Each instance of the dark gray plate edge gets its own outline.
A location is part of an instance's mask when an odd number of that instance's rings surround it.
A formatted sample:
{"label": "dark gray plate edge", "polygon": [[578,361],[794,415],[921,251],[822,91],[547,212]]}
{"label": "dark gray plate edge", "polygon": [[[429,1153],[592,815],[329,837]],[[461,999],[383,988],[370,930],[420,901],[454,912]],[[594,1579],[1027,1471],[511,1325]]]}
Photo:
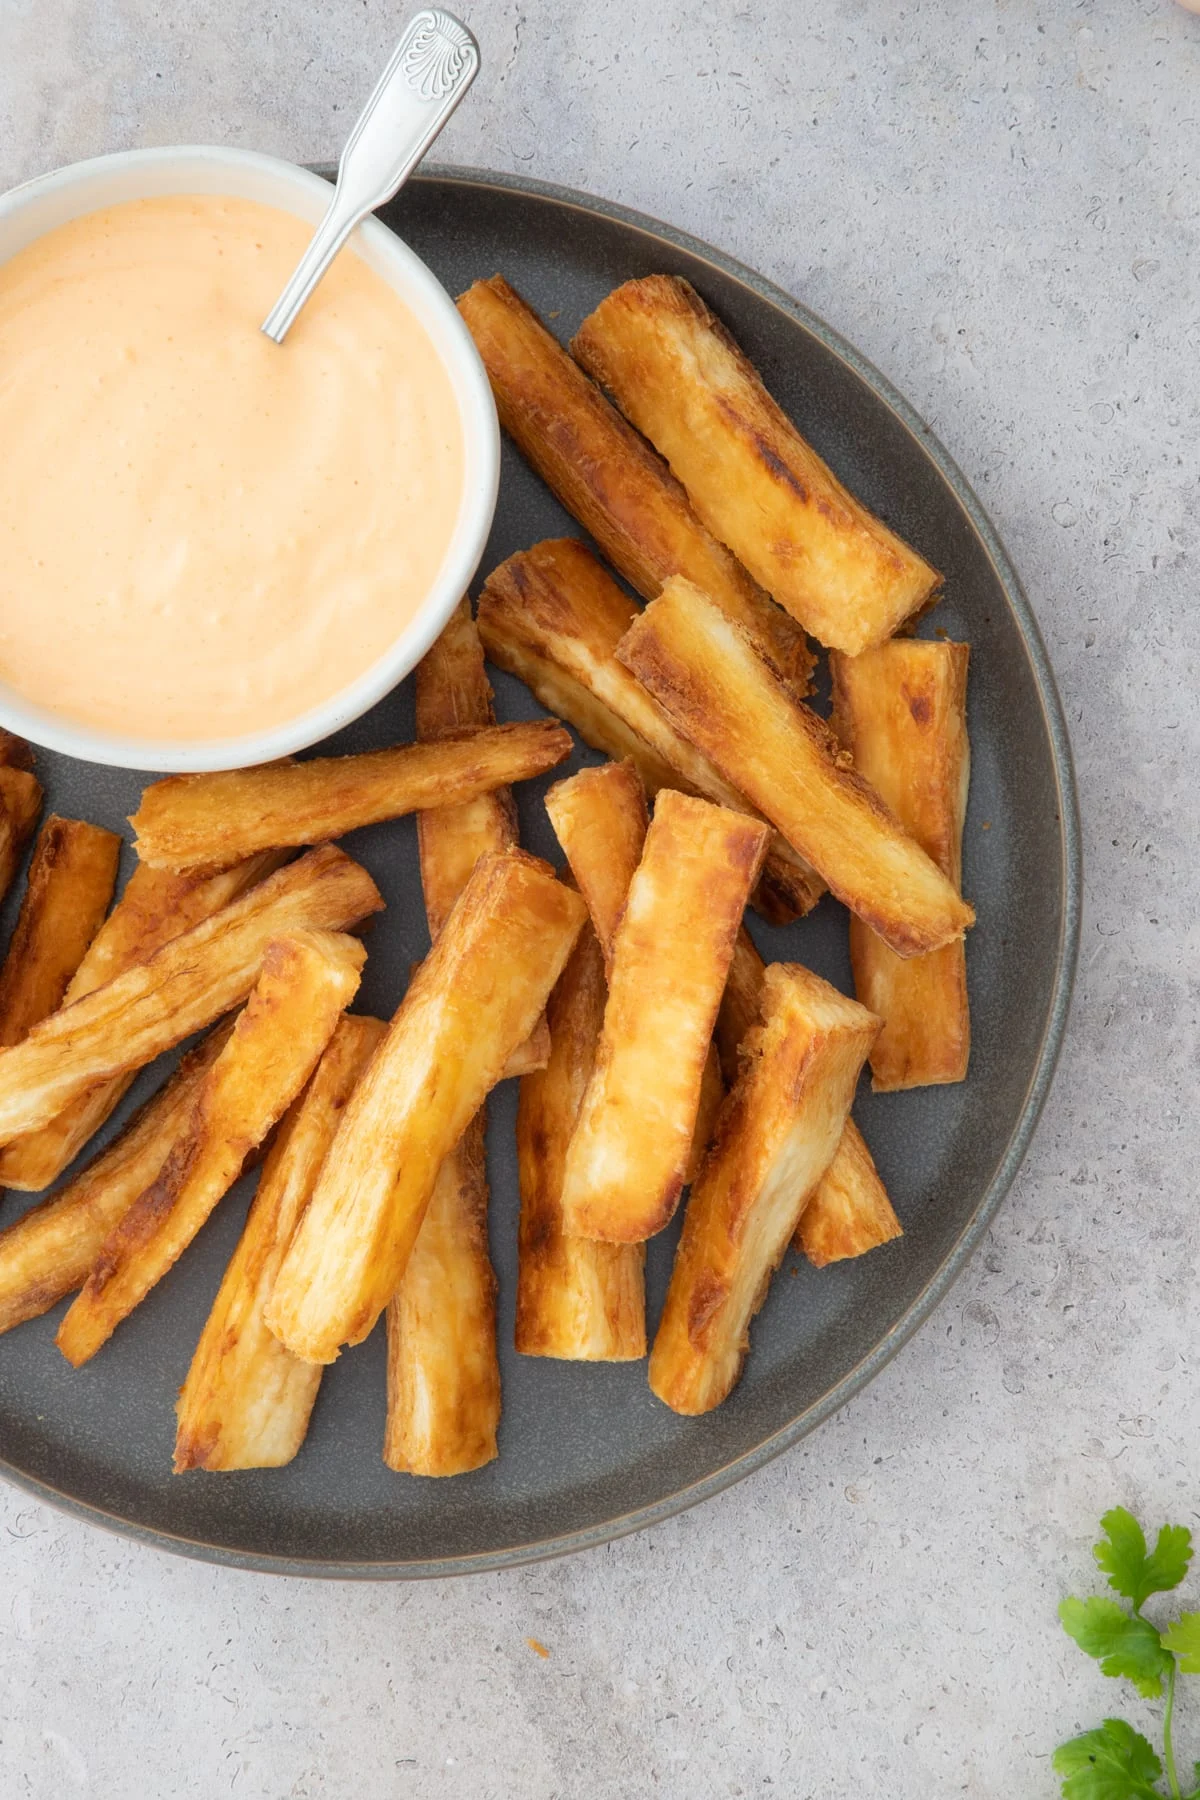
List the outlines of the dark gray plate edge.
{"label": "dark gray plate edge", "polygon": [[[531,178],[460,166],[429,164],[415,178],[518,193],[589,215],[606,217],[652,239],[665,240],[748,287],[820,341],[880,397],[935,464],[962,505],[990,559],[1021,632],[1034,677],[1054,761],[1061,845],[1063,898],[1055,981],[1044,1032],[1020,1117],[992,1183],[948,1257],[917,1298],[875,1348],[817,1402],[755,1448],[661,1501],[575,1532],[495,1551],[430,1561],[331,1562],[243,1552],[141,1525],[77,1499],[0,1461],[2,1479],[65,1513],[138,1542],[197,1560],[242,1570],[323,1579],[430,1579],[509,1568],[590,1549],[661,1522],[717,1494],[750,1475],[816,1429],[866,1386],[922,1326],[966,1267],[1017,1175],[1052,1085],[1068,1017],[1079,948],[1083,881],[1081,828],[1073,760],[1060,696],[1041,632],[1013,566],[970,483],[925,422],[883,374],[828,325],[781,288],[710,245],[652,217],[581,192]],[[333,165],[315,165],[319,173],[332,176]]]}

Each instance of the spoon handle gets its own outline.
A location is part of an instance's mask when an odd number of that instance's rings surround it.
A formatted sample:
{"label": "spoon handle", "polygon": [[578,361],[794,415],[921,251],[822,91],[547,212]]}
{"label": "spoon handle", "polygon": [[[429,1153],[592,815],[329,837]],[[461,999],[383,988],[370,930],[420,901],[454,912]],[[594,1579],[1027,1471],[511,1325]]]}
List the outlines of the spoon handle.
{"label": "spoon handle", "polygon": [[330,263],[360,220],[399,191],[476,77],[480,64],[479,48],[471,32],[454,17],[438,7],[420,11],[409,24],[349,136],[342,153],[334,195],[327,212],[261,330],[279,344]]}

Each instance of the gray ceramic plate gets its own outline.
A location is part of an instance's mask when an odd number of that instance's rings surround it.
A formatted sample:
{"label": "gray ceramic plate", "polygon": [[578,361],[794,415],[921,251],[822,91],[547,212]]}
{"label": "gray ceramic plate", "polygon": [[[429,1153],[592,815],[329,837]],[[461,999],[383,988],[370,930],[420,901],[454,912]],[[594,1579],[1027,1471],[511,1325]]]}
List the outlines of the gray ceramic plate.
{"label": "gray ceramic plate", "polygon": [[[972,788],[965,847],[965,886],[979,913],[968,951],[975,1040],[969,1081],[956,1088],[859,1099],[858,1116],[906,1229],[902,1241],[820,1274],[789,1255],[755,1324],[746,1375],[728,1403],[706,1419],[679,1420],[650,1396],[643,1365],[581,1366],[519,1358],[511,1351],[515,1270],[514,1083],[494,1094],[490,1109],[491,1239],[499,1281],[504,1404],[500,1460],[472,1475],[438,1483],[391,1474],[380,1462],[385,1370],[381,1331],[327,1372],[306,1446],[289,1469],[224,1476],[170,1474],[174,1397],[246,1210],[245,1184],[231,1195],[181,1261],[86,1370],[74,1374],[52,1345],[61,1309],[0,1339],[0,1466],[8,1478],[84,1517],[178,1551],[240,1566],[324,1575],[420,1576],[499,1566],[593,1545],[695,1503],[755,1469],[819,1424],[873,1376],[927,1316],[964,1265],[1013,1178],[1047,1092],[1067,1008],[1078,930],[1079,852],[1075,794],[1063,718],[1037,628],[1000,543],[960,474],[912,411],[854,351],[786,295],[707,247],[639,216],[533,183],[463,171],[424,174],[384,215],[454,292],[500,268],[564,336],[619,281],[661,269],[687,276],[736,333],[785,407],[849,486],[945,571],[946,598],[926,626],[971,641]],[[346,840],[376,876],[391,904],[372,934],[361,1007],[387,1014],[398,1004],[410,963],[426,949],[413,823],[411,819]],[[499,512],[482,571],[517,548],[576,528],[506,444]],[[140,794],[141,777],[41,756],[50,806],[119,828]],[[764,954],[803,961],[848,987],[845,915],[828,899],[811,918],[780,932],[754,926]],[[334,745],[352,751],[412,736],[408,683]],[[519,792],[525,843],[555,855],[537,783]],[[660,1307],[676,1232],[649,1245],[650,1316]],[[528,717],[538,709],[518,682],[495,676],[500,718]]]}

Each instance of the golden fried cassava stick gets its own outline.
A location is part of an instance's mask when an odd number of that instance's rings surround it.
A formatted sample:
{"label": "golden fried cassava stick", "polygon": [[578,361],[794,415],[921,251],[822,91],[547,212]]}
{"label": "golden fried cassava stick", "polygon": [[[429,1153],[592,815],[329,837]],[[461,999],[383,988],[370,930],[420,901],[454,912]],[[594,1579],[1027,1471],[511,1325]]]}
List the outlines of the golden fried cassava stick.
{"label": "golden fried cassava stick", "polygon": [[564,1235],[561,1202],[566,1154],[593,1066],[603,1020],[613,937],[642,851],[648,825],[644,788],[633,762],[609,763],[557,784],[546,796],[547,811],[591,915],[548,1006],[552,1054],[545,1074],[522,1081],[517,1120],[518,1167],[521,1191],[516,1346],[521,1353],[573,1360],[630,1360],[645,1355],[644,1250],[641,1244],[610,1244]]}
{"label": "golden fried cassava stick", "polygon": [[902,1235],[902,1229],[869,1150],[855,1122],[848,1117],[836,1154],[802,1212],[793,1242],[817,1268],[860,1255]]}
{"label": "golden fried cassava stick", "polygon": [[[438,935],[481,854],[506,849],[516,842],[516,812],[510,788],[499,787],[458,804],[437,805],[417,815],[422,885],[431,939]],[[415,671],[416,735],[423,742],[495,723],[491,688],[485,672],[482,644],[465,598]]]}
{"label": "golden fried cassava stick", "polygon": [[[479,605],[479,628],[489,659],[527,683],[540,701],[569,720],[589,744],[616,759],[632,758],[650,795],[664,786],[703,796],[717,804],[752,813],[750,803],[669,722],[659,706],[616,660],[616,649],[639,611],[582,543],[567,539],[545,541],[510,558],[489,576]],[[762,888],[756,900],[777,920],[809,912],[825,888],[820,879],[791,846],[776,836],[770,846]]]}
{"label": "golden fried cassava stick", "polygon": [[[501,787],[457,805],[437,806],[417,813],[417,826],[422,888],[431,939],[436,938],[481,854],[505,850],[518,843],[517,813],[510,788]],[[416,732],[421,741],[435,740],[449,732],[494,725],[493,695],[485,672],[483,647],[466,598],[415,670]],[[511,1077],[545,1065],[550,1045],[544,1019],[539,1021],[528,1041],[516,1049],[505,1074]]]}
{"label": "golden fried cassava stick", "polygon": [[[279,866],[283,853],[268,851],[215,875],[194,872],[173,874],[139,865],[132,871],[119,900],[93,940],[66,989],[64,1004],[71,1004],[134,964],[145,961],[163,944],[210,917]],[[133,1069],[92,1087],[38,1131],[16,1138],[0,1151],[0,1184],[23,1190],[42,1190],[58,1177],[113,1111],[137,1072]]]}
{"label": "golden fried cassava stick", "polygon": [[355,829],[429,807],[461,803],[498,787],[545,772],[570,754],[570,736],[552,719],[486,727],[423,743],[338,758],[317,758],[207,774],[170,776],[148,787],[133,818],[138,855],[150,865],[174,868],[226,866],[260,849],[321,843]]}
{"label": "golden fried cassava stick", "polygon": [[561,1197],[566,1154],[592,1068],[603,1020],[607,992],[603,956],[590,922],[584,929],[546,1008],[552,1047],[546,1069],[522,1078],[517,1117],[517,1151],[521,1202],[515,1346],[523,1354],[573,1360],[621,1361],[646,1355],[643,1244],[611,1244],[565,1236],[562,1226]]}
{"label": "golden fried cassava stick", "polygon": [[40,1128],[85,1090],[102,1079],[143,1065],[242,1001],[259,976],[266,947],[274,939],[303,928],[338,930],[359,922],[384,904],[366,871],[333,846],[323,846],[284,868],[212,918],[162,946],[154,955],[36,1025],[21,1044],[0,1051],[0,1142]]}
{"label": "golden fried cassava stick", "polygon": [[496,1352],[495,1283],[487,1243],[488,1195],[484,1138],[485,1110],[482,1106],[440,1167],[429,1204],[398,1287],[387,1307],[388,1401],[383,1460],[392,1469],[430,1477],[452,1476],[477,1469],[496,1457],[501,1402],[499,1365]]}
{"label": "golden fried cassava stick", "polygon": [[729,546],[766,590],[821,642],[853,654],[880,642],[928,603],[941,578],[923,559],[849,494],[767,393],[754,368],[686,280],[653,276],[624,284],[600,303],[573,340],[572,353],[665,457],[706,526]]}
{"label": "golden fried cassava stick", "polygon": [[725,612],[752,635],[761,653],[801,695],[807,694],[814,660],[802,629],[762,591],[730,552],[703,527],[679,483],[644,439],[627,424],[502,276],[475,283],[457,302],[488,371],[502,425],[566,508],[585,526],[609,560],[646,600],[655,597],[668,576],[682,573],[704,588]]}
{"label": "golden fried cassava stick", "polygon": [[642,855],[649,822],[644,787],[633,760],[629,759],[584,769],[551,787],[545,798],[546,811],[588,908],[604,957],[606,970],[610,970],[613,943],[631,882]]}
{"label": "golden fried cassava stick", "polygon": [[653,1392],[676,1412],[698,1415],[726,1398],[739,1376],[748,1345],[748,1328],[808,1199],[833,1158],[841,1138],[859,1074],[879,1023],[865,1010],[798,965],[773,964],[765,971],[761,1023],[744,1046],[742,1072],[722,1111],[717,1139],[689,1203],[664,1309],[651,1354],[649,1376]]}
{"label": "golden fried cassava stick", "polygon": [[685,1173],[685,1185],[692,1185],[697,1181],[704,1158],[713,1142],[718,1118],[726,1096],[726,1090],[714,1035],[710,1043],[703,1070],[695,1125]]}
{"label": "golden fried cassava stick", "polygon": [[34,757],[30,746],[27,741],[6,729],[0,728],[0,764],[31,772],[34,767]]}
{"label": "golden fried cassava stick", "polygon": [[664,788],[661,793],[617,931],[604,1023],[597,1057],[568,1154],[562,1197],[564,1225],[569,1234],[618,1242],[639,1242],[662,1228],[672,1216],[681,1191],[696,1123],[704,1068],[739,924],[766,847],[767,829],[743,815]]}
{"label": "golden fried cassava stick", "polygon": [[[648,825],[645,793],[635,765],[631,760],[588,768],[554,786],[545,797],[547,812],[589,911],[605,960],[606,974],[611,975],[613,946],[628,892],[643,851]],[[725,1090],[714,1044],[710,1046],[703,1074],[695,1127],[685,1180],[693,1180],[709,1143]]]}
{"label": "golden fried cassava stick", "polygon": [[194,1467],[214,1471],[280,1466],[293,1459],[304,1438],[321,1377],[321,1367],[293,1357],[266,1328],[262,1311],[287,1245],[307,1205],[345,1104],[385,1030],[383,1022],[369,1017],[342,1016],[307,1086],[285,1115],[265,1163],[243,1232],[228,1266],[179,1395],[174,1465],[177,1473]]}
{"label": "golden fried cassava stick", "polygon": [[[387,1306],[388,1400],[383,1456],[388,1467],[433,1478],[468,1472],[495,1457],[501,1398],[496,1342],[495,1281],[487,1245],[488,1190],[484,1138],[485,1115],[482,1108],[442,1163],[427,1210],[398,1285]],[[517,844],[517,821],[508,790],[465,807],[432,809],[418,817],[422,883],[431,938],[436,937],[482,854],[500,852]],[[466,600],[417,670],[417,726],[421,737],[453,724],[486,724],[492,719],[492,697],[477,631]],[[527,1041],[509,1058],[506,1075],[545,1065],[550,1039],[543,1015],[533,1034],[540,1040],[533,1054]]]}
{"label": "golden fried cassava stick", "polygon": [[0,1333],[41,1314],[82,1285],[94,1265],[106,1238],[132,1203],[154,1181],[187,1122],[201,1084],[228,1036],[229,1027],[220,1027],[183,1059],[175,1075],[134,1117],[115,1141],[61,1190],[28,1211],[0,1233]]}
{"label": "golden fried cassava stick", "polygon": [[35,776],[29,770],[6,763],[0,765],[0,899],[11,886],[25,848],[33,834],[42,805],[43,791]]}
{"label": "golden fried cassava stick", "polygon": [[[969,750],[965,711],[968,645],[900,638],[853,659],[833,654],[834,727],[854,759],[856,768],[959,892],[961,888],[961,852],[969,776]],[[871,1054],[874,1089],[882,1091],[961,1081],[966,1075],[971,1046],[964,944],[957,940],[924,956],[902,960],[861,920],[851,919],[850,950],[858,999],[884,1021]]]}
{"label": "golden fried cassava stick", "polygon": [[0,975],[0,1047],[18,1043],[34,1025],[58,1007],[104,917],[113,893],[121,842],[118,836],[92,824],[51,815],[44,823],[33,854],[19,916]]}
{"label": "golden fried cassava stick", "polygon": [[[900,1226],[866,1144],[853,1120],[848,1119],[834,1159],[805,1206],[794,1243],[818,1266],[862,1253],[901,1234]],[[717,1037],[725,1080],[733,1087],[740,1071],[740,1048],[759,1022],[765,966],[744,926],[738,937],[718,1018]]]}
{"label": "golden fried cassava stick", "polygon": [[975,915],[943,873],[854,770],[827,726],[806,706],[793,700],[740,632],[694,586],[674,577],[623,638],[618,656],[662,705],[676,727],[698,745],[821,873],[833,893],[903,956],[922,954],[962,936]]}
{"label": "golden fried cassava stick", "polygon": [[328,931],[296,931],[267,945],[260,974],[247,1003],[200,1090],[184,1132],[155,1179],[122,1216],[105,1242],[82,1290],[62,1321],[55,1342],[77,1368],[92,1356],[179,1257],[239,1175],[248,1154],[260,1144],[308,1079],[358,985],[366,953],[358,939]]}
{"label": "golden fried cassava stick", "polygon": [[291,1350],[311,1361],[332,1362],[342,1344],[362,1342],[395,1291],[432,1194],[439,1168],[540,1014],[586,916],[585,904],[536,859],[513,850],[481,858],[445,925],[413,980],[384,1040],[347,1108],[310,1206],[286,1256],[266,1313],[270,1327]]}
{"label": "golden fried cassava stick", "polygon": [[739,930],[719,1011],[715,1036],[723,1077],[727,1086],[732,1087],[740,1071],[739,1049],[750,1029],[759,1023],[759,1010],[765,965],[744,924]]}

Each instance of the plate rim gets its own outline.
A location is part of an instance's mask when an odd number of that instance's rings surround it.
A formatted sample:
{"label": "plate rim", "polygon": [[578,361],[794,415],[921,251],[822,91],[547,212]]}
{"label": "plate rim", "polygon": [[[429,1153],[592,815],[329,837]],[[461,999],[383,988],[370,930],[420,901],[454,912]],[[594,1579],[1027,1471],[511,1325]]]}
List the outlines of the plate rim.
{"label": "plate rim", "polygon": [[[426,163],[412,178],[415,183],[445,184],[524,195],[589,216],[602,217],[680,249],[748,288],[810,334],[872,390],[929,456],[963,508],[989,557],[1025,644],[1052,753],[1057,798],[1063,901],[1050,1006],[1020,1115],[988,1189],[942,1264],[885,1336],[815,1403],[758,1445],[669,1496],[609,1520],[526,1544],[435,1559],[370,1561],[326,1560],[243,1551],[139,1523],[55,1487],[0,1459],[0,1478],[59,1511],[138,1543],[203,1562],[245,1571],[318,1579],[362,1580],[433,1579],[518,1567],[598,1547],[686,1511],[753,1474],[823,1424],[872,1381],[926,1322],[966,1268],[1013,1183],[1030,1145],[1054,1079],[1070,1009],[1080,941],[1083,875],[1083,854],[1077,783],[1064,710],[1042,634],[1015,568],[968,479],[924,419],[889,380],[841,334],[780,286],[706,241],[643,212],[557,183],[465,165]],[[314,172],[331,177],[335,165],[317,163]]]}

